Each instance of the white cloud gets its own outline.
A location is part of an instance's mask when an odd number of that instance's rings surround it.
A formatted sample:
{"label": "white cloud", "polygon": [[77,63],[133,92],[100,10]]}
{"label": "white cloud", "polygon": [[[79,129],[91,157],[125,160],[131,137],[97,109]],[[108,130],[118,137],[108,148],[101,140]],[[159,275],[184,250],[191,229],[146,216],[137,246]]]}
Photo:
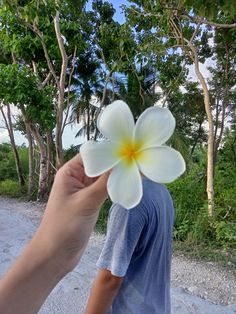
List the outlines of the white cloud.
{"label": "white cloud", "polygon": [[2,131],[0,131],[0,143],[9,142],[9,140],[8,131],[6,130]]}
{"label": "white cloud", "polygon": [[[26,138],[18,131],[15,131],[14,134],[15,141],[16,145],[17,145],[21,146],[19,145],[26,144],[27,146],[27,142]],[[9,138],[7,130],[1,131],[0,129],[0,143],[10,142],[10,138]]]}
{"label": "white cloud", "polygon": [[[10,105],[11,114],[15,116],[16,115],[20,114],[20,113],[19,109],[15,106],[14,105]],[[3,110],[5,114],[7,114],[7,110],[5,106],[3,106]]]}
{"label": "white cloud", "polygon": [[[5,122],[0,112],[0,142],[0,143],[9,142],[11,142],[10,141],[7,130],[2,129],[1,127],[4,127],[5,129]],[[16,145],[20,145],[25,144],[27,145],[27,141],[25,137],[18,131],[14,131],[14,136],[16,144]],[[18,108],[14,106],[11,105],[10,107],[12,116],[13,117],[12,120],[14,123],[14,117],[15,117],[20,113]],[[3,108],[5,115],[6,113],[6,108]]]}
{"label": "white cloud", "polygon": [[79,130],[80,126],[81,125],[77,124],[72,126],[69,125],[66,127],[63,133],[62,139],[63,141],[63,148],[68,148],[72,145],[78,145],[85,141],[84,140],[82,137],[75,137],[76,134]]}
{"label": "white cloud", "polygon": [[[211,74],[209,70],[208,71],[208,67],[215,67],[215,60],[214,62],[211,58],[207,58],[204,64],[200,63],[199,64],[199,68],[205,80],[207,80],[211,78]],[[198,80],[198,79],[195,73],[195,69],[194,65],[190,65],[189,67],[188,65],[189,70],[188,79],[191,81],[197,82]]]}
{"label": "white cloud", "polygon": [[10,106],[12,115],[16,115],[20,114],[20,113],[19,109],[15,106]]}

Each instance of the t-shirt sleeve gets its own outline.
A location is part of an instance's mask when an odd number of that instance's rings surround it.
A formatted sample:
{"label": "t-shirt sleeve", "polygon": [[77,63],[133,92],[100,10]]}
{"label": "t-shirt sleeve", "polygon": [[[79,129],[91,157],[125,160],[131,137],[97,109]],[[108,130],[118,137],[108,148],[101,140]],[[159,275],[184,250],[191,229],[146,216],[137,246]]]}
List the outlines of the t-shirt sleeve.
{"label": "t-shirt sleeve", "polygon": [[98,261],[97,266],[101,269],[106,269],[111,271],[114,276],[123,277],[126,273],[128,268],[133,254],[137,246],[140,236],[145,225],[145,220],[144,216],[142,212],[138,206],[132,209],[128,210],[117,204],[116,204],[111,208],[108,224],[106,241]]}

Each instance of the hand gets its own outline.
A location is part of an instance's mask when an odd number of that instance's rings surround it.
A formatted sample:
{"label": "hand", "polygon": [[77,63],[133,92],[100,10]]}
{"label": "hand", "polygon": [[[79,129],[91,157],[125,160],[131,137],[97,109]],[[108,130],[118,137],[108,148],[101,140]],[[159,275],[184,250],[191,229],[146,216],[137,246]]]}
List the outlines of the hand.
{"label": "hand", "polygon": [[22,314],[38,312],[41,306],[51,291],[64,276],[76,266],[82,255],[95,224],[99,213],[99,209],[103,202],[107,198],[106,186],[108,173],[96,179],[89,178],[85,175],[81,158],[78,154],[60,169],[56,176],[45,212],[41,223],[36,233],[21,255],[14,264],[0,281],[0,313],[15,313]]}
{"label": "hand", "polygon": [[57,259],[66,272],[72,270],[77,264],[82,255],[98,217],[100,207],[107,197],[106,182],[107,184],[108,174],[105,174],[98,178],[90,178],[85,175],[81,156],[77,155],[60,169],[57,173],[42,222],[38,231],[38,235],[45,244],[48,249],[53,256],[57,256]]}

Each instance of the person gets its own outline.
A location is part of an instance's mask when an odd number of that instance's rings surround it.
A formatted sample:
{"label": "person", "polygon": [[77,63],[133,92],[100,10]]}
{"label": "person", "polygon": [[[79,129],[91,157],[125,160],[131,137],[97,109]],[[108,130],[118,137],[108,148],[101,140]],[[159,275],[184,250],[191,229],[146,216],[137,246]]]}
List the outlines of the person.
{"label": "person", "polygon": [[26,314],[38,312],[41,306],[51,291],[61,279],[77,265],[83,253],[91,233],[97,220],[100,207],[107,197],[107,192],[106,187],[108,174],[105,174],[95,179],[88,178],[85,174],[82,161],[80,155],[77,155],[60,169],[57,173],[55,179],[41,224],[32,239],[16,262],[9,270],[0,282],[0,313],[9,314]]}
{"label": "person", "polygon": [[153,182],[146,178],[143,178],[143,197],[140,203],[134,208],[128,210],[117,204],[113,204],[110,210],[108,222],[107,235],[105,243],[97,264],[100,269],[94,282],[92,287],[85,312],[85,314],[103,314],[107,313],[114,314],[169,314],[171,310],[170,301],[170,278],[171,256],[172,231],[174,219],[174,209],[172,200],[167,188],[163,185]]}

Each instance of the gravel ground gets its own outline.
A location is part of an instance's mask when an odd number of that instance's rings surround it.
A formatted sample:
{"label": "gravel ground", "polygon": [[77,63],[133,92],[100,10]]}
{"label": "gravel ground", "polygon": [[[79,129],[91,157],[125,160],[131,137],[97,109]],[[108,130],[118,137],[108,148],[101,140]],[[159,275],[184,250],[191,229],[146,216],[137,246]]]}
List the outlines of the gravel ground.
{"label": "gravel ground", "polygon": [[[172,312],[177,314],[209,314],[213,313],[226,314],[236,313],[236,271],[221,267],[214,263],[195,261],[180,254],[174,254],[173,258],[172,273]],[[82,313],[85,305],[92,282],[97,271],[95,264],[103,244],[105,237],[102,235],[94,233],[91,238],[87,249],[80,263],[73,272],[64,278],[53,291],[41,310],[39,314],[49,314],[56,313],[67,314]],[[31,202],[27,203],[0,197],[0,278],[22,249],[32,236],[42,217],[44,204]]]}
{"label": "gravel ground", "polygon": [[192,294],[197,295],[205,299],[209,299],[214,303],[227,305],[232,304],[236,304],[236,269],[232,270],[219,266],[212,262],[196,261],[189,259],[182,255],[178,254],[174,254],[172,262],[172,283],[179,287],[185,289]]}

